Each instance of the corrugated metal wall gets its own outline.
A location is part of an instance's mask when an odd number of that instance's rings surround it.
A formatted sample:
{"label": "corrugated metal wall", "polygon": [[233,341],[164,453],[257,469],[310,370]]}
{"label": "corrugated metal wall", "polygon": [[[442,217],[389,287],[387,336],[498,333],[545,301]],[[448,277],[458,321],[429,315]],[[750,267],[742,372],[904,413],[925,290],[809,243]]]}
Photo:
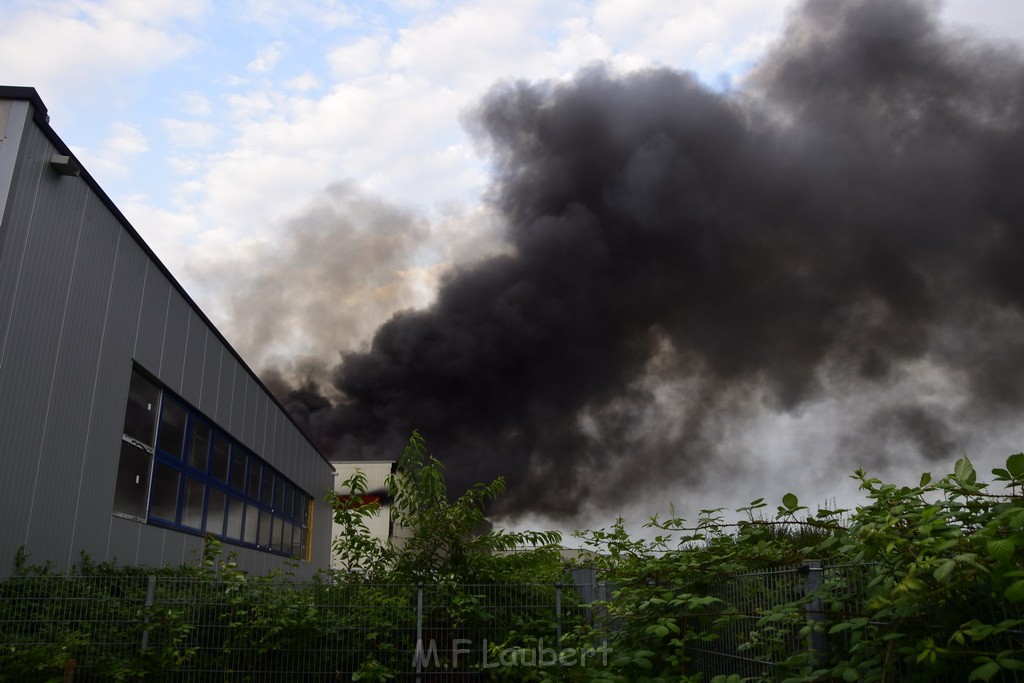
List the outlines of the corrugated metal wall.
{"label": "corrugated metal wall", "polygon": [[[0,576],[11,571],[15,550],[24,544],[34,561],[52,560],[58,570],[74,566],[83,550],[94,559],[151,565],[175,565],[193,560],[201,538],[117,518],[111,512],[128,385],[133,359],[228,432],[315,497],[314,563],[303,567],[304,574],[327,564],[331,529],[323,494],[333,485],[331,470],[249,372],[83,178],[60,176],[49,167],[48,158],[58,151],[41,128],[29,119],[20,143],[0,232],[0,482],[4,483],[0,529]],[[261,573],[280,566],[282,557],[238,547],[242,568]],[[10,154],[12,141],[8,138],[2,151]]]}

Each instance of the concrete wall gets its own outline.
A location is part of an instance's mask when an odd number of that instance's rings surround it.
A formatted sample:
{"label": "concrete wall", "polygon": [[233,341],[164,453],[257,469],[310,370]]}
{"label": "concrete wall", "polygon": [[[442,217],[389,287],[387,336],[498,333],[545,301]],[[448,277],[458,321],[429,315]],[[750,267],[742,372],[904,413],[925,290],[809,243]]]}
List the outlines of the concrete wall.
{"label": "concrete wall", "polygon": [[[0,576],[10,571],[16,549],[25,545],[33,561],[51,560],[59,570],[75,565],[82,550],[95,559],[147,565],[174,565],[192,561],[203,540],[198,536],[114,517],[111,512],[128,385],[133,363],[138,364],[316,499],[312,563],[302,563],[304,575],[328,564],[331,518],[322,496],[333,484],[332,469],[146,246],[89,175],[61,176],[50,167],[50,155],[70,153],[48,125],[38,99],[13,97],[10,89],[0,89],[0,107],[5,113],[0,139],[0,481],[4,488],[0,534]],[[242,568],[261,573],[280,566],[284,558],[255,550],[238,548]]]}

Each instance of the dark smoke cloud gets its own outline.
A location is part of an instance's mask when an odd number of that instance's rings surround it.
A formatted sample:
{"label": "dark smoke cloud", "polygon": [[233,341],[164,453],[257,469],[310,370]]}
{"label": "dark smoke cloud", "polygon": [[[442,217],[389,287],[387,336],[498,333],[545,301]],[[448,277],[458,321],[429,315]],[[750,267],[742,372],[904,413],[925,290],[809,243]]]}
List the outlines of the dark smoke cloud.
{"label": "dark smoke cloud", "polygon": [[[716,93],[687,73],[657,68],[617,77],[597,66],[564,83],[499,85],[478,107],[471,124],[494,160],[494,183],[488,199],[507,222],[509,252],[448,273],[431,308],[398,313],[378,328],[367,350],[348,353],[330,373],[330,387],[310,384],[283,394],[313,436],[333,455],[349,459],[394,457],[413,428],[421,429],[457,487],[503,474],[511,481],[508,510],[573,515],[581,506],[669,481],[693,486],[709,473],[738,468],[744,454],[723,451],[749,418],[768,411],[787,416],[834,396],[867,396],[860,415],[848,416],[837,443],[843,469],[908,453],[947,460],[972,439],[974,426],[1011,415],[1024,403],[1020,369],[1024,348],[1024,67],[1018,50],[968,39],[940,27],[931,3],[911,0],[813,0],[792,15],[780,40],[739,90]],[[957,399],[899,393],[924,373],[957,387]]]}

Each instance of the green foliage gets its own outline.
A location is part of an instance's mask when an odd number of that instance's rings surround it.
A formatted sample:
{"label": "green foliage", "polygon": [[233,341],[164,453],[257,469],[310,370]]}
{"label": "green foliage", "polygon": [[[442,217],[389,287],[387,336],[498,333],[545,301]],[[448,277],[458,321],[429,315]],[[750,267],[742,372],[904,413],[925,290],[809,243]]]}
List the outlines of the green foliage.
{"label": "green foliage", "polygon": [[380,502],[365,502],[364,497],[367,493],[367,480],[365,474],[358,470],[340,485],[349,491],[349,495],[340,495],[335,491],[328,491],[326,499],[333,510],[333,519],[336,526],[336,535],[332,543],[332,550],[342,570],[361,575],[371,580],[379,578],[393,564],[394,548],[384,544],[371,533],[365,522],[380,510]]}
{"label": "green foliage", "polygon": [[485,518],[486,507],[503,493],[506,482],[501,477],[488,484],[476,484],[453,500],[449,500],[444,465],[429,453],[422,437],[415,431],[398,464],[397,471],[388,481],[389,494],[392,498],[395,523],[406,530],[407,538],[396,553],[392,576],[398,581],[447,581],[457,583],[496,583],[525,581],[537,583],[559,580],[561,569],[557,546],[561,539],[559,533],[530,531],[514,532],[490,529]]}
{"label": "green foliage", "polygon": [[[969,458],[960,458],[949,475],[937,480],[925,473],[917,486],[898,486],[855,472],[868,502],[854,511],[821,509],[812,516],[793,493],[784,496],[773,520],[754,516],[766,506],[761,498],[738,510],[747,520],[725,524],[722,510],[703,510],[694,526],[679,518],[653,519],[647,526],[658,533],[653,540],[631,540],[619,520],[611,529],[577,534],[602,555],[604,575],[621,587],[606,607],[614,627],[605,633],[619,654],[613,670],[631,680],[687,681],[694,675],[714,673],[693,670],[691,650],[739,628],[743,635],[733,654],[768,662],[761,675],[743,680],[823,681],[944,680],[988,681],[1024,668],[1024,620],[1019,604],[1024,601],[1024,500],[1019,493],[1024,482],[1024,454],[1016,454],[993,472],[994,481],[1006,485],[1002,491],[980,480]],[[797,565],[805,558],[829,561],[844,568],[827,575],[820,588],[780,597],[760,570]],[[825,650],[809,647],[811,636],[829,644]],[[724,683],[735,678],[719,674],[712,680]]]}
{"label": "green foliage", "polygon": [[[218,680],[246,681],[257,672],[331,672],[337,680],[391,681],[409,672],[409,634],[417,632],[417,613],[439,645],[439,670],[455,671],[453,644],[486,639],[490,661],[523,662],[533,652],[572,653],[555,666],[477,666],[487,680],[631,683],[778,681],[1007,681],[1024,666],[1024,454],[1012,455],[987,484],[965,457],[943,478],[923,474],[916,486],[895,485],[856,471],[865,502],[852,511],[825,507],[812,512],[791,492],[773,508],[760,498],[728,515],[723,509],[702,510],[693,524],[673,513],[649,520],[644,538],[630,536],[621,518],[608,528],[575,534],[595,553],[591,561],[611,590],[586,606],[565,579],[554,534],[494,532],[483,528],[485,508],[503,492],[501,479],[449,500],[442,466],[414,433],[389,484],[396,519],[407,537],[404,545],[379,544],[364,527],[373,506],[361,504],[367,481],[359,472],[346,483],[353,496],[330,498],[345,534],[335,548],[346,569],[296,585],[293,566],[258,578],[245,573],[214,537],[208,538],[198,563],[171,569],[121,567],[83,557],[73,581],[19,552],[16,575],[0,583],[0,681],[58,681],[76,664],[97,679],[116,681],[178,679],[199,671],[218,671]],[[754,671],[707,670],[695,654],[710,645],[761,666]],[[83,606],[73,621],[60,616],[68,602]]]}

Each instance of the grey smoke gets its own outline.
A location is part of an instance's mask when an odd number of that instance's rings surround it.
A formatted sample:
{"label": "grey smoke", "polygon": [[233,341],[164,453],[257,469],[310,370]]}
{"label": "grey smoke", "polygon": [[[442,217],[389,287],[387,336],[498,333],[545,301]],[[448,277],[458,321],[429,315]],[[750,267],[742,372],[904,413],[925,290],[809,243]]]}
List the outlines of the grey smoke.
{"label": "grey smoke", "polygon": [[[862,411],[843,426],[834,453],[845,469],[911,455],[944,460],[954,457],[991,421],[1010,419],[1024,404],[1020,367],[1024,354],[1024,64],[1019,50],[964,37],[941,27],[932,3],[915,0],[811,0],[791,15],[782,36],[741,87],[725,93],[711,90],[687,73],[655,68],[620,76],[594,66],[568,82],[501,84],[480,103],[469,124],[494,161],[494,180],[488,199],[507,224],[507,252],[446,273],[431,307],[397,313],[377,329],[368,348],[345,353],[340,363],[297,388],[275,378],[277,391],[321,446],[333,455],[348,459],[395,457],[412,429],[419,429],[448,468],[453,489],[504,474],[510,481],[505,511],[570,515],[610,495],[629,495],[657,483],[697,484],[709,472],[737,469],[744,455],[724,447],[753,415],[794,414],[831,397],[865,395]],[[927,371],[957,389],[956,397],[917,396],[901,390]]]}

